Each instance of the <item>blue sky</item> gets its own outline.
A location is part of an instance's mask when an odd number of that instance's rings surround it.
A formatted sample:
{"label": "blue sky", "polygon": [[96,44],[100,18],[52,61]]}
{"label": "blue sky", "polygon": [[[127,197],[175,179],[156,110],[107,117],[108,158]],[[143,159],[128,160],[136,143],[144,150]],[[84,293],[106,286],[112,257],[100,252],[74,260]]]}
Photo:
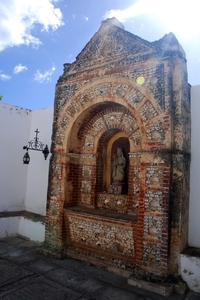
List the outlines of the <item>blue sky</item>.
{"label": "blue sky", "polygon": [[186,52],[188,67],[189,83],[193,85],[200,84],[200,33],[199,0],[150,0],[29,0],[0,0],[0,93],[3,97],[3,102],[31,109],[35,109],[52,106],[54,101],[55,84],[63,72],[63,64],[73,62],[77,56],[99,28],[102,20],[114,16],[124,24],[126,30],[151,42],[162,38],[166,33],[173,32]]}

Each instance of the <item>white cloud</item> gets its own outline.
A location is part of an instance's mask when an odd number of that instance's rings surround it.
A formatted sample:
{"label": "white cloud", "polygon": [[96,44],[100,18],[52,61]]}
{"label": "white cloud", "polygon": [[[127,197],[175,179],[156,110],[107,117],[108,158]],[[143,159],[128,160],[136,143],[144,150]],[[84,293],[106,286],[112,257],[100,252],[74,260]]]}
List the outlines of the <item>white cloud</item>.
{"label": "white cloud", "polygon": [[35,34],[35,29],[36,25],[40,25],[42,31],[56,30],[56,29],[64,24],[62,20],[62,14],[59,8],[56,8],[53,3],[58,2],[55,0],[8,0],[4,1],[0,1],[0,52],[8,47],[18,46],[23,44],[30,45],[37,47],[42,43],[39,38]]}
{"label": "white cloud", "polygon": [[12,77],[4,73],[3,74],[1,69],[0,71],[0,80],[7,81],[5,80],[10,80],[11,78]]}
{"label": "white cloud", "polygon": [[[200,32],[199,6],[199,0],[190,0],[188,5],[188,1],[178,0],[150,0],[137,0],[134,4],[127,8],[122,10],[119,9],[107,11],[103,18],[110,18],[115,17],[121,22],[132,21],[136,17],[142,17],[144,20],[146,16],[152,16],[157,19],[160,24],[165,26],[168,30],[186,37],[197,36]],[[181,12],[179,11],[181,7]]]}
{"label": "white cloud", "polygon": [[15,74],[18,74],[19,73],[27,70],[27,67],[20,64],[19,64],[15,66],[13,70],[14,75]]}
{"label": "white cloud", "polygon": [[49,82],[51,81],[51,77],[52,75],[56,69],[57,68],[53,67],[52,68],[48,70],[43,73],[40,72],[40,70],[37,70],[34,77],[34,80],[39,82],[40,83],[44,83]]}

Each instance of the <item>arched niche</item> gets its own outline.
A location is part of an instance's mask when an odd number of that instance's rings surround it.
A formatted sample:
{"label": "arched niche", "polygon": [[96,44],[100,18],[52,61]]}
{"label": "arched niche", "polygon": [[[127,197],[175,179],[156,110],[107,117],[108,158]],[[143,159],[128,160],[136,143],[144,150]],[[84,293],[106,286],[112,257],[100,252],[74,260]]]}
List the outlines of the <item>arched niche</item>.
{"label": "arched niche", "polygon": [[[125,173],[125,183],[122,195],[123,194],[128,194],[129,160],[129,153],[134,147],[137,151],[141,148],[140,129],[136,120],[134,117],[126,108],[119,104],[113,103],[103,103],[105,104],[98,105],[87,111],[76,120],[69,136],[68,161],[67,171],[71,175],[67,177],[65,205],[70,206],[80,205],[94,208],[98,208],[98,194],[108,192],[108,189],[112,182],[112,159],[114,151],[118,148],[122,148],[126,160]],[[135,137],[137,132],[137,139]]]}
{"label": "arched niche", "polygon": [[[95,207],[101,209],[109,211],[115,211],[121,213],[127,213],[128,195],[129,161],[130,143],[128,134],[118,129],[110,129],[103,134],[99,140],[97,151],[96,179],[96,196]],[[112,170],[113,156],[117,148],[122,149],[124,158],[126,159],[126,165],[124,170],[125,174],[123,190],[118,193],[109,190],[113,182],[112,174]]]}
{"label": "arched niche", "polygon": [[129,163],[129,158],[130,146],[130,142],[127,134],[123,132],[119,132],[118,134],[114,135],[112,139],[109,141],[107,151],[107,189],[108,191],[109,186],[112,182],[113,178],[112,174],[113,168],[112,164],[113,162],[113,157],[116,152],[118,148],[123,150],[122,151],[123,155],[125,159],[124,176],[125,188],[124,193],[128,193],[128,183]]}
{"label": "arched niche", "polygon": [[109,187],[112,182],[112,166],[113,156],[117,148],[122,149],[124,156],[126,160],[126,165],[124,169],[125,176],[124,180],[125,184],[125,191],[122,193],[128,193],[128,180],[129,164],[129,160],[130,144],[129,139],[127,133],[116,130],[110,130],[105,132],[102,136],[99,141],[97,152],[97,192],[108,192]]}
{"label": "arched niche", "polygon": [[[88,84],[78,90],[63,106],[59,108],[59,114],[56,120],[56,130],[53,138],[53,142],[55,146],[55,151],[61,152],[79,151],[78,147],[71,149],[71,146],[74,145],[74,141],[77,142],[74,138],[78,130],[78,136],[81,140],[85,130],[83,122],[92,125],[92,122],[98,117],[101,112],[114,108],[120,107],[127,111],[127,117],[125,123],[121,118],[120,123],[121,127],[128,125],[129,121],[128,120],[130,114],[133,117],[138,126],[138,130],[136,133],[133,127],[131,130],[133,142],[132,149],[137,145],[138,150],[149,148],[149,143],[168,141],[167,135],[157,134],[154,131],[158,129],[161,133],[165,127],[166,129],[166,123],[163,119],[163,111],[150,92],[132,81],[122,78],[116,78],[114,81],[110,82],[108,78],[100,79],[97,82]],[[110,128],[108,123],[105,123],[105,130]],[[86,150],[94,153],[92,148]],[[128,127],[125,131],[130,131]],[[140,144],[138,143],[138,139],[140,139]],[[104,132],[102,131],[100,135]]]}

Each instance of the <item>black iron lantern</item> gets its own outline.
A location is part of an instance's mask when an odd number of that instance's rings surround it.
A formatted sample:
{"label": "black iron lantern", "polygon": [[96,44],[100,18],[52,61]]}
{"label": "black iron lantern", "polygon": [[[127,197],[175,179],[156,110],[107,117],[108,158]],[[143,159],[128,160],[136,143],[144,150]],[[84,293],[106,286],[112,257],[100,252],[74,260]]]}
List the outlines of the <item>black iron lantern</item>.
{"label": "black iron lantern", "polygon": [[30,160],[30,155],[29,157],[28,150],[31,150],[42,151],[42,152],[44,155],[45,160],[47,159],[49,152],[48,146],[46,144],[45,148],[43,143],[39,141],[39,140],[38,136],[39,132],[37,128],[35,132],[36,133],[36,137],[32,140],[28,142],[28,145],[24,146],[23,149],[27,151],[24,156],[23,159],[23,163],[25,164],[29,164]]}
{"label": "black iron lantern", "polygon": [[30,155],[29,157],[28,151],[24,154],[23,159],[23,163],[25,164],[29,164],[30,160]]}
{"label": "black iron lantern", "polygon": [[49,150],[47,145],[46,145],[43,151],[42,151],[44,155],[45,161],[47,157],[48,157],[49,151]]}

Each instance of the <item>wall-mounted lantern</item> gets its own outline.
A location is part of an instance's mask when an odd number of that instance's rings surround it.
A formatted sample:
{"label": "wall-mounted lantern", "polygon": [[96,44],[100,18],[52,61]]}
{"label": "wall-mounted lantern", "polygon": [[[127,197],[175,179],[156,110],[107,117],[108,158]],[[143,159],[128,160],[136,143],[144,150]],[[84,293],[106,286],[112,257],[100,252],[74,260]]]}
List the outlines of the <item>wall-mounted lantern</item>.
{"label": "wall-mounted lantern", "polygon": [[26,150],[26,153],[24,154],[23,161],[24,164],[29,164],[30,160],[30,156],[29,155],[28,150],[31,150],[42,151],[42,152],[44,155],[45,160],[47,159],[49,152],[48,146],[46,144],[46,146],[42,143],[39,140],[38,136],[39,132],[37,128],[35,132],[36,133],[36,137],[32,140],[28,142],[28,145],[23,147],[24,150]]}
{"label": "wall-mounted lantern", "polygon": [[25,164],[29,164],[30,160],[30,155],[29,157],[28,151],[24,154],[23,159],[23,163]]}

